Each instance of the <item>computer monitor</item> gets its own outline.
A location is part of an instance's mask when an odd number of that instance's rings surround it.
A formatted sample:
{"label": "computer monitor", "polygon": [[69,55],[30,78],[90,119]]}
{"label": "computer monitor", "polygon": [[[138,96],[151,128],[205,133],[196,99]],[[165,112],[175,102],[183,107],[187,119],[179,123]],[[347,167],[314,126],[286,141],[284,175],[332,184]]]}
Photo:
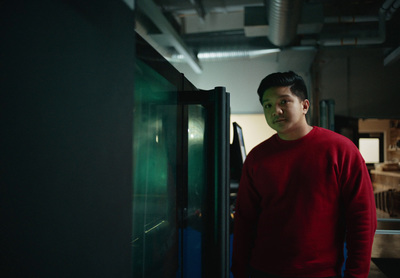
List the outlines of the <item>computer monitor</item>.
{"label": "computer monitor", "polygon": [[244,141],[243,132],[241,127],[237,122],[233,122],[233,140],[231,145],[230,146],[230,175],[231,181],[238,181],[240,180],[243,164],[246,158],[246,151]]}

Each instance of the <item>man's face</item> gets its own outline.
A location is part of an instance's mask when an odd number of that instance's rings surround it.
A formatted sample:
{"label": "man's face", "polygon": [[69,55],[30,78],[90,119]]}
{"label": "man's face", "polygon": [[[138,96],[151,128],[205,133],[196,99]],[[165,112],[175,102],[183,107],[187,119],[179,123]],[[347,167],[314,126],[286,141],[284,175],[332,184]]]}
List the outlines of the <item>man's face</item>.
{"label": "man's face", "polygon": [[[265,91],[262,99],[262,103],[265,117],[268,124],[271,128],[277,131],[278,135],[295,134],[302,128],[308,125],[305,118],[305,114],[307,113],[309,106],[309,100],[302,100],[295,95],[290,91],[290,87],[272,87]],[[279,136],[283,138],[286,136]]]}

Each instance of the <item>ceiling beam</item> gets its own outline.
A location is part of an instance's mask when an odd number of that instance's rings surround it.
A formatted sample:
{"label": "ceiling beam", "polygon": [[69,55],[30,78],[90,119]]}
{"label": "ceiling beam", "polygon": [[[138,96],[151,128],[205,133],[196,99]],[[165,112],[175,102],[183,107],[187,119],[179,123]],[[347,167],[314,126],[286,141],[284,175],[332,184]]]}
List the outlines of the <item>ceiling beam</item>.
{"label": "ceiling beam", "polygon": [[206,13],[204,6],[202,2],[202,0],[190,0],[190,1],[194,6],[196,11],[200,18],[204,20]]}
{"label": "ceiling beam", "polygon": [[182,39],[169,22],[162,13],[157,5],[151,0],[137,0],[137,6],[146,16],[152,20],[152,21],[163,34],[168,38],[169,42],[177,51],[179,54],[183,55],[184,59],[191,67],[196,73],[201,73],[202,69],[200,64],[197,58],[191,50],[190,50]]}

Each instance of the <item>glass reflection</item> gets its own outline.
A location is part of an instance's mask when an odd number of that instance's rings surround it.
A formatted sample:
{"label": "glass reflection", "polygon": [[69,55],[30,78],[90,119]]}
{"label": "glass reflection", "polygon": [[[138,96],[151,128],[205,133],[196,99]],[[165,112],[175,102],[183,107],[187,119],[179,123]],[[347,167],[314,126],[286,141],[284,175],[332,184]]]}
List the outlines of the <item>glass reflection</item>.
{"label": "glass reflection", "polygon": [[188,107],[189,122],[188,135],[188,192],[187,225],[184,230],[183,245],[183,267],[184,277],[197,278],[202,277],[202,240],[204,229],[204,217],[203,213],[206,201],[205,197],[206,193],[206,172],[205,157],[206,147],[204,143],[205,139],[205,110],[202,106],[196,105],[192,105]]}
{"label": "glass reflection", "polygon": [[176,108],[177,96],[175,87],[153,70],[138,60],[135,75],[134,132],[133,137],[134,176],[133,185],[133,268],[134,277],[175,277],[178,266],[178,238],[176,208],[176,137],[169,134],[176,134],[177,126],[176,119],[177,115]]}

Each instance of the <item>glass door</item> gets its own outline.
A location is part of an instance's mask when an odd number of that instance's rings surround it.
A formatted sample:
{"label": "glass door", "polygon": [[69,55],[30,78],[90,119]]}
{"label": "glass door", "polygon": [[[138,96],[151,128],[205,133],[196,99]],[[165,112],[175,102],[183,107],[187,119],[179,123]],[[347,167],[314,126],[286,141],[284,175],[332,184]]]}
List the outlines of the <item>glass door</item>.
{"label": "glass door", "polygon": [[195,105],[185,106],[181,106],[182,112],[182,121],[184,134],[183,145],[187,152],[182,152],[183,178],[184,180],[181,193],[182,199],[182,208],[181,212],[182,224],[180,231],[181,239],[181,249],[180,260],[182,268],[182,272],[177,275],[177,277],[189,277],[198,278],[202,277],[202,256],[203,236],[206,226],[204,215],[207,192],[207,160],[206,125],[206,111],[204,107],[200,105]]}
{"label": "glass door", "polygon": [[132,238],[133,260],[133,278],[161,278],[229,277],[229,201],[228,177],[229,145],[229,96],[222,87],[207,91],[178,92],[178,88],[152,67],[138,59],[136,63],[135,81],[133,151],[134,162],[133,187],[133,234]]}
{"label": "glass door", "polygon": [[141,61],[137,59],[135,78],[133,152],[134,161],[133,188],[133,234],[132,238],[133,258],[133,277],[147,278],[158,277],[176,277],[178,266],[179,239],[178,231],[177,184],[177,136],[178,132],[177,117],[177,88],[170,83],[158,73]]}
{"label": "glass door", "polygon": [[180,262],[182,266],[182,271],[177,277],[199,278],[204,277],[229,277],[229,189],[228,185],[229,177],[229,96],[223,87],[218,87],[213,90],[207,91],[183,92],[179,93],[179,100],[182,130],[182,146],[187,153],[183,152],[182,159],[183,184],[182,191],[182,225],[180,230],[181,244]]}

